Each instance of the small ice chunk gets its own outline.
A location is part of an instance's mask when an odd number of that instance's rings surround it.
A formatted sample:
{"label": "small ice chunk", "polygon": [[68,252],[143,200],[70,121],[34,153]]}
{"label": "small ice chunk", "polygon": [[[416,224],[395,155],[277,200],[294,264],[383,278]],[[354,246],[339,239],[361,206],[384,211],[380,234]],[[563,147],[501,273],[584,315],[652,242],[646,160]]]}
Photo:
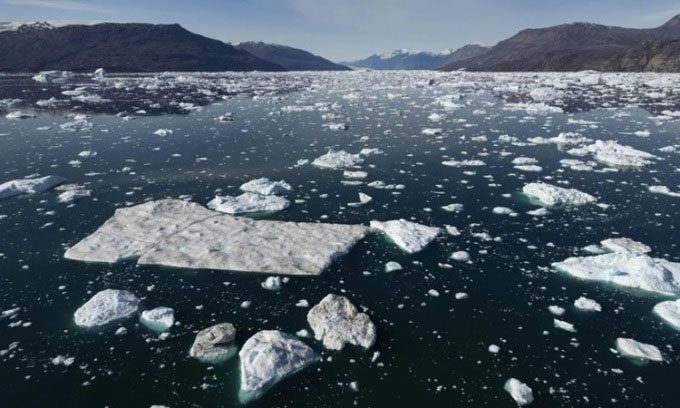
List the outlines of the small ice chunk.
{"label": "small ice chunk", "polygon": [[281,289],[282,285],[282,281],[280,277],[278,276],[271,276],[265,279],[265,281],[261,283],[262,288],[273,291],[277,291]]}
{"label": "small ice chunk", "polygon": [[280,181],[271,181],[267,178],[263,178],[255,179],[241,185],[240,190],[247,192],[255,193],[263,195],[276,195],[284,193],[291,190],[292,188],[289,184],[282,180]]}
{"label": "small ice chunk", "polygon": [[529,386],[514,378],[510,378],[505,382],[504,386],[504,390],[507,391],[514,400],[519,406],[523,406],[532,403],[534,399],[532,390]]}
{"label": "small ice chunk", "polygon": [[83,327],[91,327],[102,326],[114,321],[128,317],[137,312],[140,302],[138,298],[128,291],[112,289],[106,289],[97,293],[74,313],[74,320],[76,325]]}
{"label": "small ice chunk", "polygon": [[398,262],[392,261],[390,261],[385,264],[385,271],[389,273],[390,272],[402,270],[404,268]]}
{"label": "small ice chunk", "polygon": [[460,250],[462,251],[457,251],[453,253],[450,257],[452,259],[461,262],[465,262],[469,260],[470,260],[470,254],[466,251]]}
{"label": "small ice chunk", "polygon": [[153,134],[159,136],[163,137],[168,136],[173,134],[175,132],[171,129],[161,128],[153,132]]}
{"label": "small ice chunk", "polygon": [[671,191],[669,187],[665,186],[657,185],[653,185],[655,186],[650,186],[649,185],[648,190],[653,193],[661,194],[673,197],[680,197],[680,192],[675,192]]}
{"label": "small ice chunk", "polygon": [[418,252],[427,246],[441,232],[440,228],[434,227],[430,227],[402,219],[383,222],[379,221],[370,221],[370,228],[377,229],[383,231],[391,240],[403,250],[408,253],[413,253]]}
{"label": "small ice chunk", "polygon": [[617,338],[616,343],[616,347],[620,354],[627,357],[637,358],[645,360],[656,361],[660,362],[663,361],[663,357],[660,351],[656,346],[644,343],[642,343],[630,338]]}
{"label": "small ice chunk", "polygon": [[559,306],[555,305],[550,305],[548,308],[550,312],[554,315],[558,316],[562,316],[565,312],[565,309]]}
{"label": "small ice chunk", "polygon": [[574,325],[565,321],[557,319],[553,319],[555,329],[556,328],[557,328],[570,332],[575,333],[576,331]]}
{"label": "small ice chunk", "polygon": [[88,197],[92,194],[90,190],[82,189],[76,189],[72,190],[65,191],[59,194],[57,200],[62,203],[70,203],[78,200],[82,198]]}
{"label": "small ice chunk", "polygon": [[276,212],[286,209],[290,205],[290,201],[282,197],[270,195],[264,195],[250,192],[246,192],[238,196],[222,196],[216,195],[214,199],[207,203],[207,207],[216,211],[231,214],[237,214],[255,212]]}
{"label": "small ice chunk", "polygon": [[580,310],[589,311],[593,311],[600,312],[602,309],[600,304],[594,300],[582,296],[574,301],[574,306]]}
{"label": "small ice chunk", "polygon": [[452,212],[458,212],[463,211],[464,207],[464,205],[459,203],[453,203],[441,207],[443,211]]}
{"label": "small ice chunk", "polygon": [[225,360],[236,354],[237,349],[234,343],[236,332],[235,327],[230,323],[220,323],[202,330],[198,333],[189,352],[190,356],[198,359],[203,362],[214,364]]}
{"label": "small ice chunk", "polygon": [[372,201],[372,197],[364,193],[359,192],[359,199],[361,204],[366,204],[371,201]]}
{"label": "small ice chunk", "polygon": [[163,332],[171,328],[174,323],[174,310],[167,307],[157,307],[150,310],[144,310],[140,316],[140,322],[150,329],[159,332]]}

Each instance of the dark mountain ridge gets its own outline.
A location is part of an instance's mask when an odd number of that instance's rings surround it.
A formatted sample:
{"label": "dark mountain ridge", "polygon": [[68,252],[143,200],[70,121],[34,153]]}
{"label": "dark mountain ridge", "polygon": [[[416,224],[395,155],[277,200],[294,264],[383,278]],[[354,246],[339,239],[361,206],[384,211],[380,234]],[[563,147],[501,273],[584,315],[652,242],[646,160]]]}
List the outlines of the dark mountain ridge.
{"label": "dark mountain ridge", "polygon": [[285,71],[283,67],[222,42],[192,33],[177,24],[165,25],[130,23],[104,23],[92,25],[71,25],[60,27],[44,27],[22,26],[15,30],[0,31],[0,71],[11,72],[34,72],[44,70],[90,71],[99,68],[117,72],[198,71]]}
{"label": "dark mountain ridge", "polygon": [[297,71],[301,70],[318,71],[342,71],[351,70],[349,67],[335,63],[317,55],[311,53],[304,50],[283,45],[252,41],[232,44],[235,48],[244,50],[257,57],[277,64],[288,70]]}
{"label": "dark mountain ridge", "polygon": [[445,70],[465,69],[487,71],[569,71],[589,69],[606,70],[614,65],[606,63],[625,53],[629,49],[645,42],[680,39],[680,14],[659,27],[646,29],[637,29],[586,23],[573,23],[544,28],[523,30],[511,37],[500,42],[483,55],[447,64]]}

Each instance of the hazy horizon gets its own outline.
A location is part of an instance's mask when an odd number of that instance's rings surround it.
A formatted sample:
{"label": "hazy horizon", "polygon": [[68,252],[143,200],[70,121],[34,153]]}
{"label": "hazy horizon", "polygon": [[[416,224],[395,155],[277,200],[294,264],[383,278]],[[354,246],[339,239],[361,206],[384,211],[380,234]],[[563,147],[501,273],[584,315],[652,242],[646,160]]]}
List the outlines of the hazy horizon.
{"label": "hazy horizon", "polygon": [[637,28],[656,27],[680,12],[677,2],[665,0],[643,2],[628,0],[619,1],[607,0],[593,4],[585,0],[579,0],[566,4],[556,1],[523,0],[508,2],[493,0],[472,1],[468,0],[395,0],[388,2],[381,0],[348,0],[340,3],[328,0],[231,0],[223,3],[215,0],[198,0],[188,4],[174,0],[166,1],[150,0],[142,4],[128,0],[119,1],[115,8],[105,1],[35,0],[0,0],[1,21],[46,21],[76,23],[110,22],[178,23],[193,32],[227,42],[259,41],[282,44],[303,49],[335,61],[349,61],[402,48],[435,52],[472,43],[491,45],[525,28],[536,28],[578,21]]}

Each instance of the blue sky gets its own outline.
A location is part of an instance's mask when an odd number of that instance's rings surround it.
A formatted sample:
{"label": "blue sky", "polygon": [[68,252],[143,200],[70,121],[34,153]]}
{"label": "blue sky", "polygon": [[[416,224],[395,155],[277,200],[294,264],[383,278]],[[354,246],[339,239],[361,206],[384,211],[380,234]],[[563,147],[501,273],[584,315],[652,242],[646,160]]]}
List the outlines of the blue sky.
{"label": "blue sky", "polygon": [[584,21],[632,27],[653,27],[661,24],[680,11],[680,2],[676,0],[411,0],[194,0],[0,0],[0,21],[27,21],[96,22],[107,21],[126,22],[179,23],[191,31],[225,41],[261,40],[299,47],[337,61],[358,58],[398,48],[408,48],[434,51],[461,46],[468,43],[483,43],[492,45],[524,28],[546,26],[575,21]]}

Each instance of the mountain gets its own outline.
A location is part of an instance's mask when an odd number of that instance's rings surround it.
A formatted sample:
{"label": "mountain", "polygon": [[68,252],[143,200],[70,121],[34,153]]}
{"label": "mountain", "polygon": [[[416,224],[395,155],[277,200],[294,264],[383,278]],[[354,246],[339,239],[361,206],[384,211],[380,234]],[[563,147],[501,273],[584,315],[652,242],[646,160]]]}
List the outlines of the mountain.
{"label": "mountain", "polygon": [[680,39],[676,40],[654,41],[644,42],[638,46],[632,47],[605,62],[604,67],[606,71],[629,72],[680,72]]}
{"label": "mountain", "polygon": [[177,24],[161,25],[130,23],[106,23],[91,25],[71,25],[56,27],[44,23],[25,25],[6,23],[0,31],[0,71],[13,72],[34,72],[44,70],[90,71],[100,68],[116,72],[200,71],[285,71],[280,65],[261,59],[245,51],[219,41],[192,33]]}
{"label": "mountain", "polygon": [[442,69],[451,70],[464,68],[472,70],[491,71],[575,71],[589,69],[601,70],[607,68],[607,62],[620,56],[632,47],[638,46],[646,41],[661,41],[680,39],[680,14],[660,27],[648,29],[636,29],[585,23],[573,23],[544,28],[523,30],[512,37],[500,42],[483,55],[449,63]]}
{"label": "mountain", "polygon": [[295,71],[342,71],[351,69],[343,65],[338,64],[303,50],[282,45],[259,42],[243,42],[231,44],[236,48],[244,50],[257,57],[277,64],[288,70]]}
{"label": "mountain", "polygon": [[489,48],[476,44],[474,45],[467,45],[456,50],[445,50],[438,53],[427,52],[404,49],[396,50],[389,53],[379,54],[375,54],[365,59],[344,63],[352,67],[367,68],[377,70],[421,70],[436,69],[449,62],[475,57],[484,54]]}

